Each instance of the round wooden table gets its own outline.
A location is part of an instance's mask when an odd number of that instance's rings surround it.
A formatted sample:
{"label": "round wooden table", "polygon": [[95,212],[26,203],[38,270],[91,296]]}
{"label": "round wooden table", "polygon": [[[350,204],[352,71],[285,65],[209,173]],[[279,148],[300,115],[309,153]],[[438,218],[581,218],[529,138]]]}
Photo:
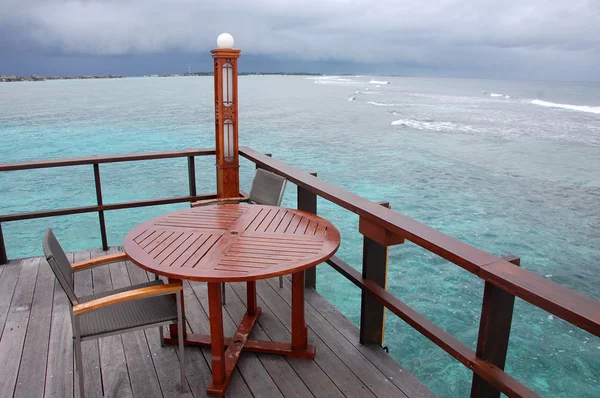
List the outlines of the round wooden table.
{"label": "round wooden table", "polygon": [[[145,222],[129,232],[125,239],[124,250],[133,263],[150,272],[168,277],[171,281],[184,279],[207,282],[210,324],[210,335],[184,333],[184,344],[210,346],[212,350],[212,383],[208,388],[208,394],[224,395],[242,350],[283,355],[300,358],[315,358],[315,347],[308,344],[308,336],[304,316],[304,270],[323,262],[331,257],[340,245],[340,234],[336,227],[326,220],[313,214],[297,210],[271,206],[240,204],[226,204],[192,208],[166,214]],[[279,276],[292,273],[292,332],[291,343],[251,340],[247,339],[261,312],[256,296],[256,280]],[[235,334],[230,338],[224,338],[221,287],[223,282],[247,282],[247,310]],[[172,325],[166,343],[177,344],[177,325]]]}

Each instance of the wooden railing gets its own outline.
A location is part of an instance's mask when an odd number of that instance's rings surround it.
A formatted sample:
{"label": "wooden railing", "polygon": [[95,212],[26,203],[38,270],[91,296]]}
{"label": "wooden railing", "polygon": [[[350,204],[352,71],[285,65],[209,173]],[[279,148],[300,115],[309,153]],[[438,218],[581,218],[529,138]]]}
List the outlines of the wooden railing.
{"label": "wooden railing", "polygon": [[[359,230],[364,237],[362,274],[336,256],[327,263],[362,290],[360,334],[361,343],[382,343],[384,333],[384,307],[398,316],[453,357],[473,371],[471,397],[499,397],[501,391],[509,396],[532,397],[538,395],[504,371],[515,297],[522,299],[600,337],[600,302],[587,297],[519,267],[519,258],[500,258],[473,247],[391,210],[387,203],[375,203],[318,178],[315,173],[307,173],[285,163],[245,147],[240,147],[240,154],[260,167],[282,175],[298,187],[298,209],[317,213],[317,197],[321,197],[358,215],[360,219]],[[196,195],[194,156],[214,155],[213,149],[179,151],[97,157],[18,163],[0,164],[0,172],[80,165],[93,165],[98,205],[0,216],[0,264],[7,262],[1,227],[2,223],[28,219],[91,212],[98,212],[103,249],[108,247],[103,211],[184,202],[216,197],[214,194]],[[387,251],[389,246],[401,243],[408,240],[469,271],[485,281],[484,293],[477,349],[473,350],[386,291],[385,284],[387,273]],[[188,157],[189,196],[113,204],[103,204],[99,165],[105,163],[172,158]],[[316,268],[307,271],[306,285],[316,288]]]}
{"label": "wooden railing", "polygon": [[[576,292],[519,267],[520,260],[516,257],[500,258],[464,243],[381,205],[361,197],[294,167],[246,147],[240,147],[240,154],[260,167],[285,177],[298,186],[298,208],[316,213],[316,197],[321,197],[360,216],[359,231],[364,235],[363,262],[363,274],[335,256],[327,263],[362,290],[360,335],[361,343],[380,343],[383,338],[383,308],[386,308],[474,372],[471,397],[499,397],[501,392],[509,396],[530,397],[538,395],[504,371],[515,297],[520,298],[563,319],[572,324],[600,337],[600,302]],[[476,352],[386,291],[385,287],[387,260],[387,247],[408,240],[476,275],[485,281],[481,318]],[[314,289],[314,275],[306,278]]]}
{"label": "wooden railing", "polygon": [[[39,211],[16,214],[0,215],[0,264],[6,264],[8,260],[2,230],[2,223],[14,221],[93,212],[98,212],[101,239],[103,250],[108,250],[108,244],[104,213],[104,211],[188,202],[199,200],[216,198],[216,194],[207,194],[197,195],[196,186],[195,157],[202,156],[215,155],[215,149],[189,149],[186,150],[106,156],[97,156],[77,158],[0,164],[0,172],[85,165],[92,165],[94,174],[96,197],[97,205]],[[111,163],[163,159],[169,158],[187,158],[189,195],[176,197],[154,199],[148,200],[110,204],[104,204],[103,200],[100,173],[100,164]]]}

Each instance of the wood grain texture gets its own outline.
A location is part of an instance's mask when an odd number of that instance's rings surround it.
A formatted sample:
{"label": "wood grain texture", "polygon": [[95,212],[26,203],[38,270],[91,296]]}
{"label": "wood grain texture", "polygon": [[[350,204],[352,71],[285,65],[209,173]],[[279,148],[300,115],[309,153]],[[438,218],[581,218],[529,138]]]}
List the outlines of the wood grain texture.
{"label": "wood grain texture", "polygon": [[127,259],[127,254],[120,252],[122,253],[116,253],[104,256],[97,257],[89,259],[76,262],[71,265],[72,269],[77,272],[84,269],[98,265],[112,263],[112,262],[123,261]]}
{"label": "wood grain texture", "polygon": [[8,397],[13,395],[16,384],[22,351],[25,340],[27,328],[29,321],[29,313],[31,306],[40,262],[40,258],[31,258],[22,261],[21,271],[10,306],[10,308],[0,343],[0,374],[3,376],[0,379],[0,397]]}
{"label": "wood grain texture", "polygon": [[38,397],[43,396],[45,383],[45,371],[47,358],[52,310],[53,292],[55,277],[50,268],[45,261],[41,261],[36,282],[25,343],[23,349],[17,382],[14,397]]}
{"label": "wood grain texture", "polygon": [[246,197],[236,197],[232,198],[219,198],[199,201],[193,202],[191,203],[191,207],[198,207],[216,204],[233,203],[248,202],[250,198]]}
{"label": "wood grain texture", "polygon": [[148,271],[173,278],[212,282],[233,281],[249,281],[302,271],[322,262],[335,253],[340,243],[339,231],[329,222],[313,214],[298,210],[259,205],[226,204],[222,205],[188,209],[163,215],[138,226],[126,236],[124,248],[131,261]]}
{"label": "wood grain texture", "polygon": [[[186,347],[187,378],[189,391],[185,394],[179,393],[179,362],[176,348],[160,346],[157,327],[102,339],[99,348],[95,340],[83,342],[86,392],[87,397],[113,396],[156,397],[193,397],[204,396],[212,377],[210,367],[212,358],[209,348]],[[55,284],[50,269],[43,258],[41,262],[30,308],[23,311],[29,318],[24,346],[22,350],[14,396],[40,396],[71,397],[79,393],[74,378],[71,327],[67,299],[59,286]],[[374,395],[345,364],[347,354],[338,353],[339,347],[329,348],[318,335],[311,333],[309,339],[318,346],[319,352],[315,360],[300,359],[250,352],[243,353],[233,374],[226,396],[250,398],[254,396],[283,397],[365,397]],[[280,290],[275,280],[256,282],[258,294],[256,305],[263,308],[261,316],[245,345],[253,344],[252,339],[268,340],[275,347],[282,344],[274,341],[289,341],[291,334],[290,299],[290,283],[285,284],[285,300],[276,292]],[[75,276],[75,292],[82,295],[149,281],[147,272],[127,261],[78,272]],[[184,281],[188,323],[193,333],[209,333],[207,292],[207,284]],[[226,336],[235,334],[237,320],[246,312],[247,284],[227,284],[229,303],[222,308]],[[0,270],[1,296],[9,291],[8,304],[9,309],[22,271],[21,261],[12,262]],[[327,315],[327,321],[310,315],[307,325],[325,336],[334,335],[337,327],[330,324],[334,317]],[[385,358],[393,362],[389,368],[399,365],[379,349],[378,354],[368,359],[386,375],[379,360]],[[107,252],[99,251],[75,252],[75,261],[89,259],[91,255],[103,255]],[[348,319],[344,320],[354,328],[352,341],[354,350],[368,349],[357,343],[358,331]],[[0,383],[14,383],[14,372],[0,373]],[[328,315],[334,308],[322,298],[323,305],[306,305],[309,313],[329,305]],[[5,335],[6,343],[19,344],[19,334]],[[46,307],[40,303],[46,303],[53,311],[44,318],[37,317]],[[48,349],[47,361],[40,355],[35,355],[42,346]],[[397,381],[397,375],[391,371],[390,375]],[[51,322],[44,330],[43,322]],[[73,254],[68,253],[69,260],[73,261]],[[323,328],[329,328],[329,332],[323,334]],[[408,396],[423,396],[417,392]]]}

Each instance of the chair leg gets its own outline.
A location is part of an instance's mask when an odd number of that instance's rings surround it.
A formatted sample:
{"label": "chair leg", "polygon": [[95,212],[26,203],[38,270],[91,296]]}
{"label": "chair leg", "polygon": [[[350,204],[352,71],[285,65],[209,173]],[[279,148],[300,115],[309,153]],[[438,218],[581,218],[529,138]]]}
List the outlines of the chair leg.
{"label": "chair leg", "polygon": [[185,325],[183,320],[182,311],[182,291],[178,291],[176,294],[177,305],[178,321],[178,339],[180,356],[180,367],[181,387],[181,391],[183,394],[186,390],[185,375],[186,373],[185,368],[184,345],[183,338],[184,340],[183,332]]}
{"label": "chair leg", "polygon": [[283,284],[284,280],[283,281],[283,276],[279,276],[279,287],[282,288],[283,288]]}
{"label": "chair leg", "polygon": [[75,334],[74,339],[76,366],[76,370],[78,375],[79,387],[79,394],[80,398],[85,398],[84,379],[84,374],[82,358],[81,338],[79,329],[78,320],[74,320],[74,329]]}
{"label": "chair leg", "polygon": [[159,328],[159,330],[160,346],[163,347],[165,346],[164,339],[164,327],[161,325]]}
{"label": "chair leg", "polygon": [[221,283],[222,295],[222,301],[225,306],[226,303],[226,289],[225,282],[223,282]]}

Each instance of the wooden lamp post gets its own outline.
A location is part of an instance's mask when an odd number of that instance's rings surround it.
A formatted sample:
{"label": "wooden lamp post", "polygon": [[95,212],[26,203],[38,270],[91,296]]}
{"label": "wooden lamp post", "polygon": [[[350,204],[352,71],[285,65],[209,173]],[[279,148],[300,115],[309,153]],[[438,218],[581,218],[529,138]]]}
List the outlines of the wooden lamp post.
{"label": "wooden lamp post", "polygon": [[240,196],[239,183],[238,127],[238,92],[237,88],[238,72],[237,62],[241,51],[233,48],[234,41],[232,35],[223,32],[217,39],[218,48],[211,51],[214,62],[215,129],[217,198],[232,198]]}

